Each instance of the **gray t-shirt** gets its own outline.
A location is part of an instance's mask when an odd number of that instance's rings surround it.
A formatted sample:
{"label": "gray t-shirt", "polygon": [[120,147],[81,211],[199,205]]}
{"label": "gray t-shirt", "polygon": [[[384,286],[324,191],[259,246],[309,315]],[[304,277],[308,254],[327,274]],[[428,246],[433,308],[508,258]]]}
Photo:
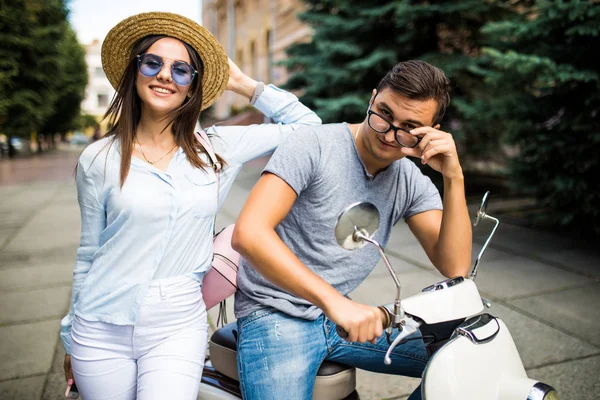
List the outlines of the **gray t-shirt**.
{"label": "gray t-shirt", "polygon": [[[387,244],[393,225],[400,220],[428,210],[442,209],[440,194],[429,178],[423,175],[415,164],[407,159],[398,160],[374,176],[370,175],[359,156],[351,131],[345,123],[302,128],[289,137],[275,152],[263,172],[270,172],[280,177],[299,195],[289,213],[275,229],[282,240],[306,266],[320,276],[342,294],[346,295],[355,289],[367,276],[381,258],[375,246],[367,246],[352,251],[341,248],[335,240],[334,229],[339,213],[355,202],[369,202],[375,205],[380,213],[380,226],[374,238],[383,246]],[[238,319],[259,309],[270,307],[296,317],[312,320],[316,319],[322,311],[307,301],[283,290],[264,278],[244,259],[238,274],[238,289],[235,299],[235,314]]]}

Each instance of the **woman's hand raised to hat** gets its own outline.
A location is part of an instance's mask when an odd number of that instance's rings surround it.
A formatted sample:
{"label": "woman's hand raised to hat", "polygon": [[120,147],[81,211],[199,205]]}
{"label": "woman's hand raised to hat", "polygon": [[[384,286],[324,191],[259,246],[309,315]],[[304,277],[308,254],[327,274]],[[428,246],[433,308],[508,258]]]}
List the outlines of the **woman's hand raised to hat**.
{"label": "woman's hand raised to hat", "polygon": [[257,81],[251,78],[242,72],[240,68],[228,57],[229,69],[229,79],[227,84],[226,89],[232,91],[249,99],[250,99],[253,94],[257,84]]}

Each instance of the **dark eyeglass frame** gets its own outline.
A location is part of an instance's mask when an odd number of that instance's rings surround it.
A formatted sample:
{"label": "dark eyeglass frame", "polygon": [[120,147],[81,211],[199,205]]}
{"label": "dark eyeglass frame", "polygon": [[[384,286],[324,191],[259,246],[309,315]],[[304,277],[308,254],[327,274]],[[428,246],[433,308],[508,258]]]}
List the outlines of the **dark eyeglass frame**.
{"label": "dark eyeglass frame", "polygon": [[[137,63],[138,71],[143,75],[147,77],[152,77],[157,75],[161,71],[165,64],[164,57],[151,53],[144,53],[136,56],[137,58]],[[171,64],[171,71],[170,71],[173,82],[180,86],[186,86],[190,85],[193,81],[198,72],[193,66],[188,63],[184,61],[178,61],[174,60]],[[186,84],[181,84],[177,82],[175,78],[174,69],[180,65],[184,65],[190,68],[192,75],[189,82]],[[145,74],[140,67],[141,67],[142,59],[146,56],[151,56],[155,61],[159,63],[160,67],[154,74]]]}
{"label": "dark eyeglass frame", "polygon": [[[373,103],[371,103],[367,112],[368,116],[367,121],[369,126],[375,131],[379,133],[386,133],[393,129],[394,133],[394,137],[399,145],[403,147],[409,148],[413,148],[417,146],[421,141],[422,137],[416,136],[417,140],[413,146],[409,146],[405,144],[401,143],[398,137],[398,131],[401,131],[407,133],[412,136],[414,136],[407,130],[403,128],[398,127],[393,124],[386,118],[380,114],[372,110]],[[389,125],[388,129],[384,131],[379,130],[373,127],[371,123],[371,115],[376,115],[384,121]]]}

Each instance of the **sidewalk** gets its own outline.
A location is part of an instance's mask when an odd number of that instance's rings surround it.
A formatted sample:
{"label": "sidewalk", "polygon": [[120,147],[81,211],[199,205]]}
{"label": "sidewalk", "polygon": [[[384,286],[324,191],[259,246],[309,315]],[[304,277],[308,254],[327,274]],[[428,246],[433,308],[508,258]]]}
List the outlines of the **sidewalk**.
{"label": "sidewalk", "polygon": [[[600,388],[600,255],[579,247],[577,241],[505,223],[501,224],[489,249],[483,257],[477,282],[482,295],[492,301],[491,313],[502,318],[510,329],[530,377],[541,380],[556,387],[563,400],[597,399]],[[59,339],[59,322],[68,310],[72,269],[79,238],[80,222],[73,179],[67,176],[52,181],[0,184],[0,338],[0,399],[63,399],[65,386],[62,369],[63,351]],[[399,223],[387,247],[392,264],[399,273],[404,297],[416,293],[440,278],[404,223]],[[419,380],[358,371],[358,387],[362,399],[406,399]],[[390,302],[394,294],[393,284],[385,267],[381,263],[351,296],[354,300],[374,304]],[[260,162],[240,174],[217,221],[219,227],[234,221],[260,171]],[[478,251],[490,226],[476,227],[474,254]],[[492,195],[488,211],[491,215],[500,204]],[[473,198],[474,211],[480,199]],[[210,311],[212,321],[216,321],[215,311]]]}

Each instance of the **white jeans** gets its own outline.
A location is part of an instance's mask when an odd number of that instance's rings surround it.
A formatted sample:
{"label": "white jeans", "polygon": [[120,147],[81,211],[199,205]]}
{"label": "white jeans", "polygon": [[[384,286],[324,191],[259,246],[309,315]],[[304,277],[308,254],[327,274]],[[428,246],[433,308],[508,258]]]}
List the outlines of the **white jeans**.
{"label": "white jeans", "polygon": [[71,360],[75,381],[84,400],[109,399],[113,400],[193,399],[197,398],[207,345],[208,333],[207,315],[200,288],[200,283],[188,277],[179,276],[153,281],[139,309],[136,324],[123,326],[100,322],[87,321],[75,316],[72,328]]}

